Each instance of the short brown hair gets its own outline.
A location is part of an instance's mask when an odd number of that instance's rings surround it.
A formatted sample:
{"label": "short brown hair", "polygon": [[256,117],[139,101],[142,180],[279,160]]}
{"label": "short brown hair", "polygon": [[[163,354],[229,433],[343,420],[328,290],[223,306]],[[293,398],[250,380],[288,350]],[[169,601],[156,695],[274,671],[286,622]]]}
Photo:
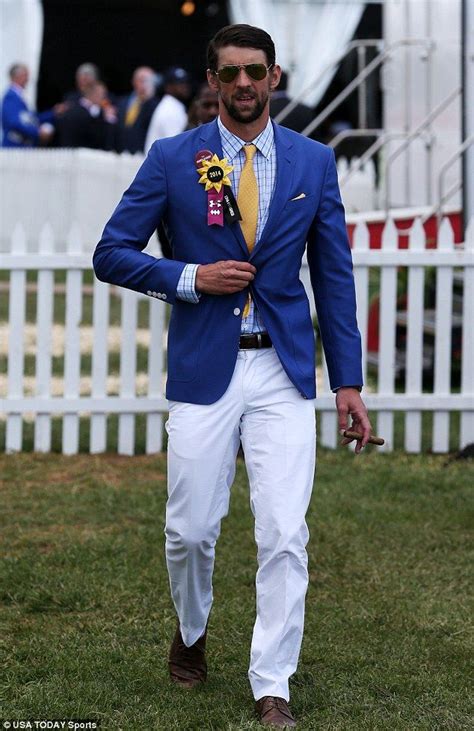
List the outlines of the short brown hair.
{"label": "short brown hair", "polygon": [[236,24],[226,26],[218,31],[208,44],[207,51],[207,56],[208,68],[213,71],[217,71],[218,51],[222,48],[228,46],[234,46],[244,48],[252,48],[263,51],[265,53],[268,65],[273,66],[275,63],[275,48],[274,43],[270,35],[262,29],[245,24]]}

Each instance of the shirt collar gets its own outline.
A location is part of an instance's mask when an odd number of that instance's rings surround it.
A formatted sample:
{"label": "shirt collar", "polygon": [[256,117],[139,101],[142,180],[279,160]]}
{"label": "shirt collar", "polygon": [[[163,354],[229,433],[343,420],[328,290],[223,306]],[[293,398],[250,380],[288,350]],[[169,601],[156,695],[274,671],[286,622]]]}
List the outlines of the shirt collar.
{"label": "shirt collar", "polygon": [[12,82],[11,87],[11,89],[15,92],[22,98],[24,97],[24,88],[14,82]]}
{"label": "shirt collar", "polygon": [[[223,154],[229,161],[233,160],[240,151],[242,147],[249,143],[243,140],[228,130],[224,125],[219,116],[217,121],[222,143]],[[272,123],[269,117],[266,126],[258,136],[254,139],[251,142],[264,157],[268,159],[272,151],[274,140],[274,132]]]}

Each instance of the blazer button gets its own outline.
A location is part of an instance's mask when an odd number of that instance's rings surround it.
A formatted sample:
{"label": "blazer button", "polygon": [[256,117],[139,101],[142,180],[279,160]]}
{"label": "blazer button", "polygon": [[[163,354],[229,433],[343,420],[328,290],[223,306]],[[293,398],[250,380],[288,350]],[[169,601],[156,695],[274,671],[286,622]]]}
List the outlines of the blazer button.
{"label": "blazer button", "polygon": [[164,292],[162,295],[162,299],[165,300],[167,299],[167,296]]}
{"label": "blazer button", "polygon": [[241,310],[238,308],[236,308],[233,310],[233,314],[236,316],[240,315]]}

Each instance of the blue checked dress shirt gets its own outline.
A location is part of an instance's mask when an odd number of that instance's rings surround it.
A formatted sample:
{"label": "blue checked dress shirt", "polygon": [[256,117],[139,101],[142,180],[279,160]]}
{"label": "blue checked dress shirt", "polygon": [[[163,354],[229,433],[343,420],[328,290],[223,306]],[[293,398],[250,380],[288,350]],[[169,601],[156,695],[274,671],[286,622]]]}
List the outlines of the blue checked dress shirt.
{"label": "blue checked dress shirt", "polygon": [[[257,148],[253,163],[259,191],[259,204],[255,246],[257,246],[268,218],[270,205],[274,190],[276,175],[276,151],[274,143],[274,132],[270,118],[265,128],[252,142]],[[223,155],[234,168],[230,175],[234,195],[237,199],[241,172],[245,161],[245,154],[242,148],[246,143],[228,130],[218,117],[218,125],[222,143]],[[182,300],[193,303],[199,303],[199,296],[196,292],[195,287],[197,264],[187,264],[182,273],[177,288],[177,297]],[[262,332],[266,329],[252,299],[248,316],[242,319],[241,333],[245,334]]]}

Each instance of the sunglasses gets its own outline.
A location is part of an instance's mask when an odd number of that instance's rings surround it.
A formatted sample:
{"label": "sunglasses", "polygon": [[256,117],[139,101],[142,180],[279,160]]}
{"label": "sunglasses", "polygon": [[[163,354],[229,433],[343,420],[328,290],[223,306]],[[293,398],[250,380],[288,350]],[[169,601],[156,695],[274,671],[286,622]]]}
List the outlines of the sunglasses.
{"label": "sunglasses", "polygon": [[273,64],[267,67],[262,63],[249,63],[251,64],[229,65],[225,65],[213,73],[224,83],[229,83],[235,80],[242,68],[250,79],[257,81],[262,81],[267,75],[268,71],[272,68]]}

